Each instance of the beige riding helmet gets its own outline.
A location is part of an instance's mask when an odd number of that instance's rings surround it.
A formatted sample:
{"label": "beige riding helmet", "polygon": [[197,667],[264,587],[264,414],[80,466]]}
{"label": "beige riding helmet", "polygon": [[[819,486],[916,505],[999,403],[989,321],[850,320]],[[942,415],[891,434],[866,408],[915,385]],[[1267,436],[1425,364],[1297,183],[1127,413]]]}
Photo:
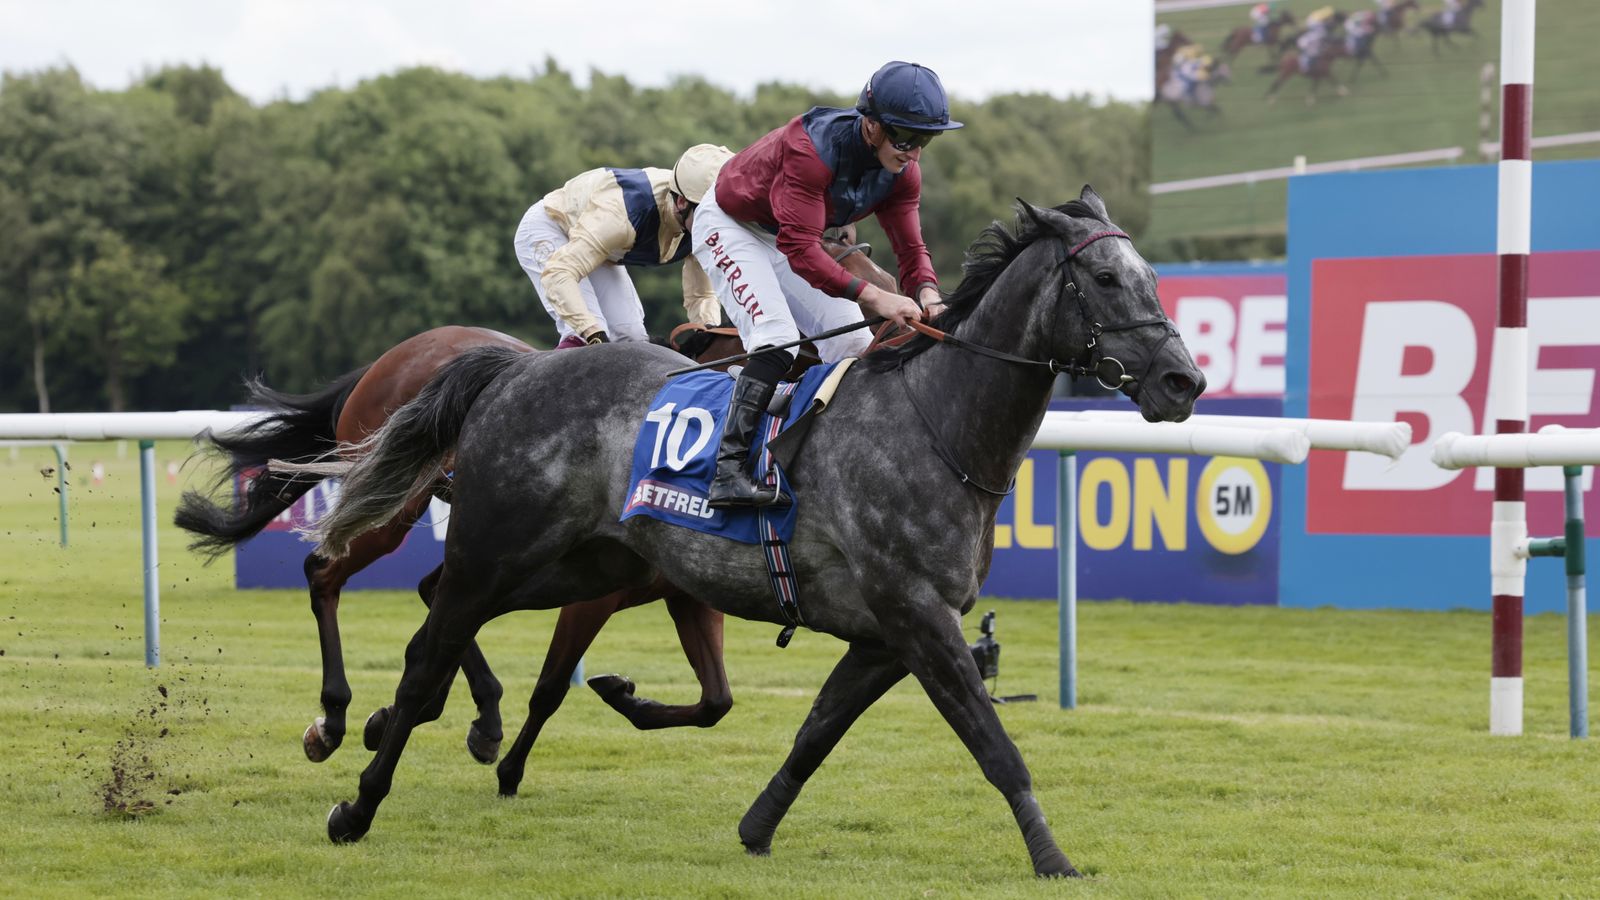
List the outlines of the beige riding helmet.
{"label": "beige riding helmet", "polygon": [[701,202],[720,168],[734,155],[727,147],[705,143],[693,146],[684,152],[674,167],[671,180],[671,189],[696,205]]}

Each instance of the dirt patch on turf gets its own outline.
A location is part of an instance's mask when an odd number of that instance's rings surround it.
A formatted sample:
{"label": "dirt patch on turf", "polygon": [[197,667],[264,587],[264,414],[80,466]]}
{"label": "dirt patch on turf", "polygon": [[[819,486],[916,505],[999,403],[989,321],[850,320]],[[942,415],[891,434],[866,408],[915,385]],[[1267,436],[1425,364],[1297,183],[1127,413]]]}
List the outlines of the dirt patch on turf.
{"label": "dirt patch on turf", "polygon": [[161,683],[154,686],[147,703],[140,706],[109,753],[109,772],[101,769],[97,791],[102,811],[112,817],[135,818],[156,812],[190,789],[191,779],[180,768],[181,754],[172,753],[171,744],[176,729],[190,710],[210,714],[208,698],[190,698],[190,692]]}

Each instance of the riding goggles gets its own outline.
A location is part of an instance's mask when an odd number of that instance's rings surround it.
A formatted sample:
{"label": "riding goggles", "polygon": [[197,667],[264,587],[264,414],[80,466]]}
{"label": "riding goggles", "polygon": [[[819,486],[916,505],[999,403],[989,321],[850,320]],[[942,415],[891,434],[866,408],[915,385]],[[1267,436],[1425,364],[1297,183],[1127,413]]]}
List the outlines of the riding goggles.
{"label": "riding goggles", "polygon": [[892,147],[897,151],[906,152],[927,146],[934,138],[938,136],[939,132],[918,131],[894,126],[880,120],[879,123]]}

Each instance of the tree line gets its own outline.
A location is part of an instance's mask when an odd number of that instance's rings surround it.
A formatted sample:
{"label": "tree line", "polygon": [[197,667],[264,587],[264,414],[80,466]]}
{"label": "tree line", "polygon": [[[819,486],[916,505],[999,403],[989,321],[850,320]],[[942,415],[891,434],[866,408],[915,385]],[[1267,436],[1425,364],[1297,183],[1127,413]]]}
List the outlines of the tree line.
{"label": "tree line", "polygon": [[[418,67],[294,102],[250,103],[212,67],[170,67],[151,72],[125,91],[96,91],[71,68],[6,74],[0,84],[0,410],[224,408],[239,399],[241,376],[259,373],[279,389],[304,390],[366,363],[406,336],[443,324],[482,324],[549,347],[556,333],[515,257],[510,239],[526,208],[579,172],[599,166],[670,166],[685,147],[707,140],[738,149],[813,105],[850,105],[854,99],[781,83],[762,84],[746,98],[692,76],[650,89],[595,71],[585,88],[549,61],[531,77],[483,79]],[[1082,182],[1094,183],[1120,224],[1137,237],[1148,221],[1148,119],[1145,105],[1016,93],[953,106],[966,128],[934,143],[924,154],[923,230],[947,290],[958,284],[964,249],[992,219],[1010,220],[1013,197],[1051,205],[1076,197]],[[665,333],[683,317],[677,268],[634,272],[653,333]],[[869,221],[862,229],[892,272],[887,243]]]}

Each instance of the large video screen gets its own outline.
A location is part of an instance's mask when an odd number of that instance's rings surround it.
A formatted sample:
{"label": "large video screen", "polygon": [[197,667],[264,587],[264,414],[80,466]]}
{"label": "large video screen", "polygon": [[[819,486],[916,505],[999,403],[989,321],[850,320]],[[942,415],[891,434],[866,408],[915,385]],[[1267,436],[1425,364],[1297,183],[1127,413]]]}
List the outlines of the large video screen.
{"label": "large video screen", "polygon": [[[1270,3],[1229,0],[1156,0],[1156,100],[1152,108],[1152,223],[1144,241],[1158,259],[1282,256],[1287,177],[1302,166],[1308,172],[1490,162],[1498,159],[1500,2],[1493,0],[1350,0],[1331,5],[1315,0],[1280,0]],[[1600,4],[1589,0],[1541,0],[1537,5],[1534,104],[1535,160],[1600,157],[1600,83],[1593,61],[1600,34]]]}

